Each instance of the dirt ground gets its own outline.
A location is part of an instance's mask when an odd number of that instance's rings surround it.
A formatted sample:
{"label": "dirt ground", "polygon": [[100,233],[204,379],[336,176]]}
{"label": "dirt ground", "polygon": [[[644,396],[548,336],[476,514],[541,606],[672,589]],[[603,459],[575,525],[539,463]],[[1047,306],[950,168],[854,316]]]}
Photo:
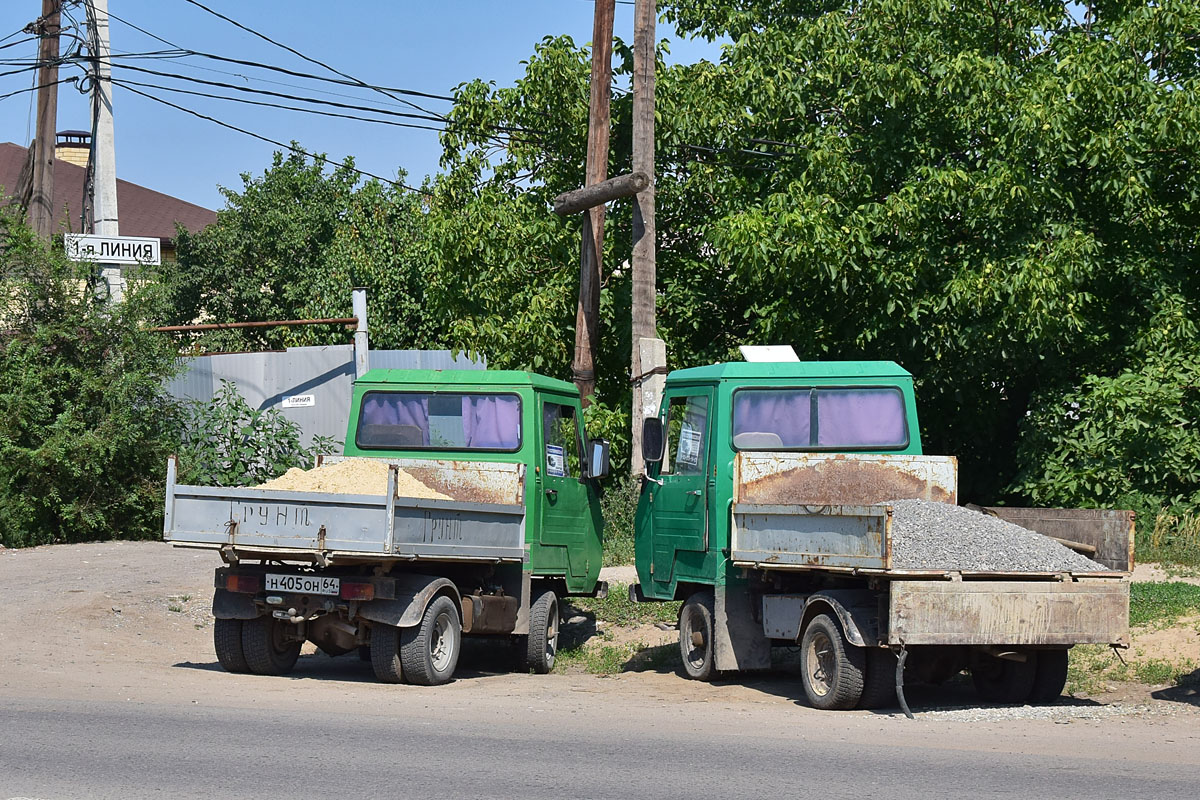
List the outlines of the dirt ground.
{"label": "dirt ground", "polygon": [[[307,646],[291,681],[221,672],[213,653],[210,607],[213,571],[221,562],[213,551],[174,548],[162,542],[113,542],[0,551],[0,605],[21,612],[0,615],[0,642],[5,643],[0,687],[8,692],[166,701],[188,698],[197,703],[211,693],[256,704],[294,704],[296,679],[305,682],[305,701],[358,698],[368,707],[393,688],[375,683],[370,667],[353,656],[332,659]],[[650,665],[609,677],[571,673],[535,677],[507,672],[509,654],[497,655],[494,647],[465,648],[459,679],[449,687],[408,687],[417,692],[443,692],[446,699],[461,693],[540,697],[559,692],[617,695],[663,704],[703,702],[735,705],[796,707],[802,694],[795,674],[780,674],[703,684],[685,680],[671,670]],[[1123,684],[1087,699],[1090,704],[1127,704],[1152,714],[1200,714],[1200,698],[1194,691]],[[642,625],[639,629],[607,631],[610,643],[636,642],[666,648],[674,646],[675,632]],[[595,620],[576,618],[563,627],[568,636],[572,625],[591,626],[573,634],[592,634]],[[973,705],[971,695],[943,702]],[[1145,646],[1161,646],[1154,639]]]}

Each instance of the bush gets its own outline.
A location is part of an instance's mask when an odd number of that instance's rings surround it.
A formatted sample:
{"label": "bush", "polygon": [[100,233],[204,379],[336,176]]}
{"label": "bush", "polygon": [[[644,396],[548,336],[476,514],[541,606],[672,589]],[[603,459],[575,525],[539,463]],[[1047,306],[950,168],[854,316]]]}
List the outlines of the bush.
{"label": "bush", "polygon": [[175,368],[175,354],[168,338],[143,330],[157,300],[154,282],[133,283],[123,304],[113,306],[96,296],[93,266],[75,263],[37,239],[11,210],[0,212],[0,351],[0,538],[7,547],[121,538],[150,538],[160,536],[163,510],[162,483],[178,416],[163,387]]}
{"label": "bush", "polygon": [[601,510],[604,522],[604,566],[614,566],[633,564],[635,557],[634,532],[634,521],[641,488],[640,479],[627,475],[615,476],[607,486],[601,498]]}
{"label": "bush", "polygon": [[301,447],[301,428],[275,409],[257,410],[250,407],[231,381],[222,381],[221,388],[209,403],[189,403],[185,408],[181,443],[179,448],[180,482],[213,486],[254,486],[282,474],[292,467],[308,467],[318,453],[332,452],[333,440],[329,437],[316,437],[311,448]]}

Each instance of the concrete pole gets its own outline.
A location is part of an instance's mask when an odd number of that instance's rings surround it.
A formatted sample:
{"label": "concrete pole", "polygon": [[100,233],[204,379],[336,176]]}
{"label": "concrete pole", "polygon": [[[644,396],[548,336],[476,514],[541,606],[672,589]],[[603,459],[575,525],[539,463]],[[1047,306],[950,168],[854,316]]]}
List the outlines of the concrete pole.
{"label": "concrete pole", "polygon": [[353,288],[352,293],[352,304],[353,314],[358,320],[354,337],[355,373],[356,379],[360,378],[369,370],[369,346],[367,308],[367,293],[365,288]]}
{"label": "concrete pole", "polygon": [[665,348],[654,344],[657,339],[656,313],[655,134],[656,0],[635,0],[633,99],[633,131],[632,166],[635,173],[643,173],[649,177],[648,187],[635,196],[633,224],[632,275],[632,345],[631,372],[633,393],[631,466],[633,474],[641,474],[644,467],[641,450],[643,417],[656,414],[661,391],[658,381],[647,381],[665,367]]}
{"label": "concrete pole", "polygon": [[54,229],[54,164],[55,158],[58,64],[60,52],[60,0],[42,0],[42,15],[37,24],[40,37],[36,128],[37,132],[33,150],[32,189],[29,205],[30,224],[41,239],[49,241]]}
{"label": "concrete pole", "polygon": [[[93,92],[92,96],[94,125],[92,134],[93,216],[93,233],[105,236],[119,236],[115,159],[115,149],[109,32],[108,0],[91,0],[88,4],[91,54],[94,59]],[[125,288],[119,265],[101,264],[102,274],[108,286],[110,299],[114,302],[120,302]]]}

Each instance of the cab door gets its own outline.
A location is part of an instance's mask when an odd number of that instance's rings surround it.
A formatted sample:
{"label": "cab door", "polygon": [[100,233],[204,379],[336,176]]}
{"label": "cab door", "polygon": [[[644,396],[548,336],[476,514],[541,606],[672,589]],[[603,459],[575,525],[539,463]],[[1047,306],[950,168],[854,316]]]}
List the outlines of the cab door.
{"label": "cab door", "polygon": [[708,546],[708,518],[709,492],[707,470],[712,424],[713,390],[709,387],[669,389],[664,398],[665,409],[664,432],[666,439],[665,455],[656,478],[662,483],[649,483],[651,524],[654,558],[653,569],[655,581],[669,581],[674,570],[675,552],[680,551],[706,551]]}
{"label": "cab door", "polygon": [[570,576],[585,576],[590,568],[587,543],[592,519],[587,487],[582,471],[582,428],[574,405],[553,396],[544,396],[540,405],[540,453],[541,529],[540,541],[543,546],[562,549],[555,560],[564,559]]}

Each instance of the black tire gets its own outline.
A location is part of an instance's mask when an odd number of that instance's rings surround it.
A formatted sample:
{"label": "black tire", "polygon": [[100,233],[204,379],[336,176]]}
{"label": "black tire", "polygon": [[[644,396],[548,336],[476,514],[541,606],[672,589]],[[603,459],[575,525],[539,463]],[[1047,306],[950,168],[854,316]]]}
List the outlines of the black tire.
{"label": "black tire", "polygon": [[290,672],[298,659],[302,642],[287,638],[289,624],[269,616],[261,616],[255,619],[242,621],[242,647],[246,662],[251,672],[261,675],[281,675]]}
{"label": "black tire", "polygon": [[849,645],[836,621],[826,614],[819,614],[809,622],[801,640],[801,670],[805,693],[810,703],[818,709],[829,710],[853,709],[862,698],[866,656],[864,649]]}
{"label": "black tire", "polygon": [[242,645],[242,619],[226,619],[216,618],[214,624],[214,649],[219,662],[226,671],[233,673],[245,673],[249,671]]}
{"label": "black tire", "polygon": [[875,709],[891,707],[897,704],[897,700],[895,680],[897,660],[896,654],[889,649],[881,648],[866,648],[865,676],[862,695],[857,705],[858,709]]}
{"label": "black tire", "polygon": [[714,675],[713,636],[714,601],[713,593],[708,590],[702,590],[691,595],[680,609],[678,629],[680,654],[685,675],[693,680],[710,681]]}
{"label": "black tire", "polygon": [[529,622],[530,633],[525,639],[525,652],[523,661],[526,671],[531,671],[537,674],[547,674],[552,670],[556,659],[559,631],[561,626],[557,596],[552,590],[546,590],[539,595],[530,607]]}
{"label": "black tire", "polygon": [[972,655],[970,668],[973,682],[980,697],[985,701],[1006,704],[1022,704],[1028,701],[1034,688],[1037,668],[1037,653],[1029,651],[1025,661],[1019,661],[997,657],[977,652]]}
{"label": "black tire", "polygon": [[1033,704],[1047,704],[1056,701],[1062,694],[1067,679],[1069,658],[1067,649],[1038,650],[1033,688],[1029,696],[1029,702]]}
{"label": "black tire", "polygon": [[391,683],[402,683],[404,679],[402,663],[399,650],[400,642],[400,629],[388,625],[377,623],[371,626],[370,635],[369,656],[375,676],[380,682]]}
{"label": "black tire", "polygon": [[419,624],[413,627],[400,629],[400,640],[399,651],[403,674],[411,683],[430,686],[444,684],[452,678],[459,658],[461,647],[461,622],[454,602],[448,596],[440,595],[433,600],[426,609]]}

